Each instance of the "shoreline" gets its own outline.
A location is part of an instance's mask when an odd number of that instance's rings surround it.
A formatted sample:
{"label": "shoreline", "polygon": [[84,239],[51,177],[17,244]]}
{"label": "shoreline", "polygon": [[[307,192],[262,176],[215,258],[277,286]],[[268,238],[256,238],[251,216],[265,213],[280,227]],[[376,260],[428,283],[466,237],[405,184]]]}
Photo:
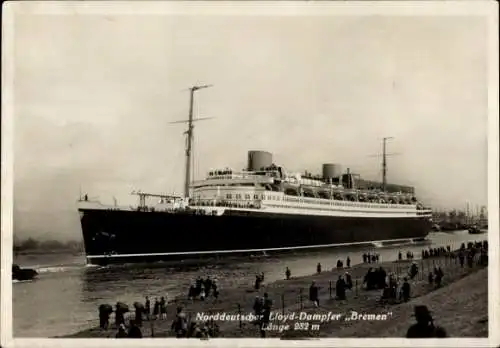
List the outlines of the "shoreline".
{"label": "shoreline", "polygon": [[[399,303],[380,305],[377,300],[381,294],[381,290],[367,291],[361,288],[364,275],[370,267],[382,267],[389,273],[393,272],[401,278],[406,272],[412,260],[403,260],[399,261],[387,261],[378,263],[358,264],[348,268],[336,269],[320,273],[262,284],[259,291],[253,290],[253,282],[241,287],[220,290],[219,300],[209,298],[204,301],[197,300],[193,302],[187,300],[184,296],[177,298],[167,304],[167,320],[144,320],[141,329],[144,337],[174,337],[170,328],[177,306],[182,306],[190,321],[196,320],[197,313],[210,315],[226,313],[232,315],[234,320],[219,320],[220,338],[247,338],[260,336],[258,328],[251,322],[237,319],[237,314],[245,315],[253,312],[252,308],[254,298],[267,292],[273,301],[272,313],[276,317],[302,312],[312,314],[344,314],[350,311],[380,314],[386,313]],[[466,264],[462,270],[456,258],[442,256],[433,258],[413,260],[419,265],[419,273],[414,280],[410,280],[412,292],[410,303],[414,299],[442,289],[485,267],[474,263],[474,267],[469,269]],[[320,330],[295,330],[298,320],[288,320],[287,323],[276,319],[273,323],[275,330],[267,331],[266,337],[298,338],[303,337],[330,337],[339,335],[343,330],[347,330],[355,323],[346,323],[338,319],[320,323]],[[110,318],[110,329],[104,330],[94,327],[71,334],[55,337],[64,338],[106,338],[115,336],[114,320]],[[340,274],[344,274],[347,270],[351,274],[353,282],[353,291],[346,290],[347,301],[340,301],[330,298],[335,296],[335,282]],[[429,287],[427,283],[427,274],[434,264],[440,266],[445,274],[442,287],[436,290]],[[319,287],[320,308],[314,307],[308,299],[308,288],[313,280]],[[128,315],[133,319],[133,312]],[[316,325],[312,320],[309,325]],[[98,316],[96,307],[96,322]],[[288,329],[284,328],[288,322]]]}

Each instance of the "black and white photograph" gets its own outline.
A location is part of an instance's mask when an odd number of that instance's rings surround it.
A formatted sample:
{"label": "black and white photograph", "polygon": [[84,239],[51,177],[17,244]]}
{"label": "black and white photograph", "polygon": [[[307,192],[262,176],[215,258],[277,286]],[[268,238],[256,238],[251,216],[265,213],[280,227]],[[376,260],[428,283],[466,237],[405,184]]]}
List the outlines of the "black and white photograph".
{"label": "black and white photograph", "polygon": [[372,346],[418,346],[432,339],[435,346],[499,346],[499,292],[499,284],[498,93],[498,3],[486,1],[387,2],[245,1],[89,1],[71,2],[20,1],[4,3],[2,37],[2,256],[1,319],[2,346],[86,342],[93,346],[122,345],[118,338],[140,338],[154,345],[267,345],[365,346],[369,337]]}

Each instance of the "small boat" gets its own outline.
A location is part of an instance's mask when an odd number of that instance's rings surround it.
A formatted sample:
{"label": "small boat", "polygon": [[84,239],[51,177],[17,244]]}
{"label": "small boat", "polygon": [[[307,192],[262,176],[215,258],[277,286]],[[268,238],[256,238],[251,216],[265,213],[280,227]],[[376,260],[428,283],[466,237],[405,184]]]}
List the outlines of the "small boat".
{"label": "small boat", "polygon": [[470,226],[468,230],[469,234],[481,234],[485,232],[483,231],[476,226]]}
{"label": "small boat", "polygon": [[33,269],[27,269],[29,268],[23,269],[15,264],[13,264],[12,269],[12,279],[20,281],[32,280],[39,274]]}

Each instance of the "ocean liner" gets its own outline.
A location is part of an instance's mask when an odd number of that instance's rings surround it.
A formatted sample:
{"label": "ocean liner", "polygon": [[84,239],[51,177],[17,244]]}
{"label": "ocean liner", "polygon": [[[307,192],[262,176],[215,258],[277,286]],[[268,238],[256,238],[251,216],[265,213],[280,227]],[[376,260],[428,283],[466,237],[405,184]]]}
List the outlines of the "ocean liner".
{"label": "ocean liner", "polygon": [[108,206],[88,199],[87,195],[80,197],[78,204],[87,260],[90,264],[128,263],[234,255],[245,255],[325,248],[341,245],[419,240],[425,239],[432,227],[431,210],[417,200],[413,187],[390,184],[386,183],[386,166],[385,139],[383,150],[383,183],[364,180],[349,170],[342,171],[340,165],[331,163],[323,164],[323,175],[301,174],[288,172],[284,167],[273,163],[272,153],[262,151],[248,151],[248,166],[243,170],[237,171],[227,168],[210,171],[204,180],[191,182],[190,178],[191,146],[194,119],[192,109],[194,92],[207,86],[191,87],[190,109],[187,134],[185,191],[183,196],[156,194],[141,192],[131,192],[139,197],[139,204],[135,207]]}

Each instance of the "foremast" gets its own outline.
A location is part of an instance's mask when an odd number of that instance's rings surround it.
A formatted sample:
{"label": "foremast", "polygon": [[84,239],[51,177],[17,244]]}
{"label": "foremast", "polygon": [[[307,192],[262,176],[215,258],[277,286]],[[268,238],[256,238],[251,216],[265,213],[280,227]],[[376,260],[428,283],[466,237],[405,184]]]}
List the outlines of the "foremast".
{"label": "foremast", "polygon": [[184,197],[189,199],[190,193],[191,172],[192,154],[192,149],[193,131],[194,127],[193,123],[197,121],[204,120],[210,118],[201,118],[193,119],[194,95],[195,92],[201,89],[212,87],[214,85],[202,85],[200,86],[193,86],[189,88],[190,94],[189,116],[187,120],[172,122],[171,123],[188,123],[188,129],[183,133],[186,134],[186,158],[185,169],[184,192]]}

